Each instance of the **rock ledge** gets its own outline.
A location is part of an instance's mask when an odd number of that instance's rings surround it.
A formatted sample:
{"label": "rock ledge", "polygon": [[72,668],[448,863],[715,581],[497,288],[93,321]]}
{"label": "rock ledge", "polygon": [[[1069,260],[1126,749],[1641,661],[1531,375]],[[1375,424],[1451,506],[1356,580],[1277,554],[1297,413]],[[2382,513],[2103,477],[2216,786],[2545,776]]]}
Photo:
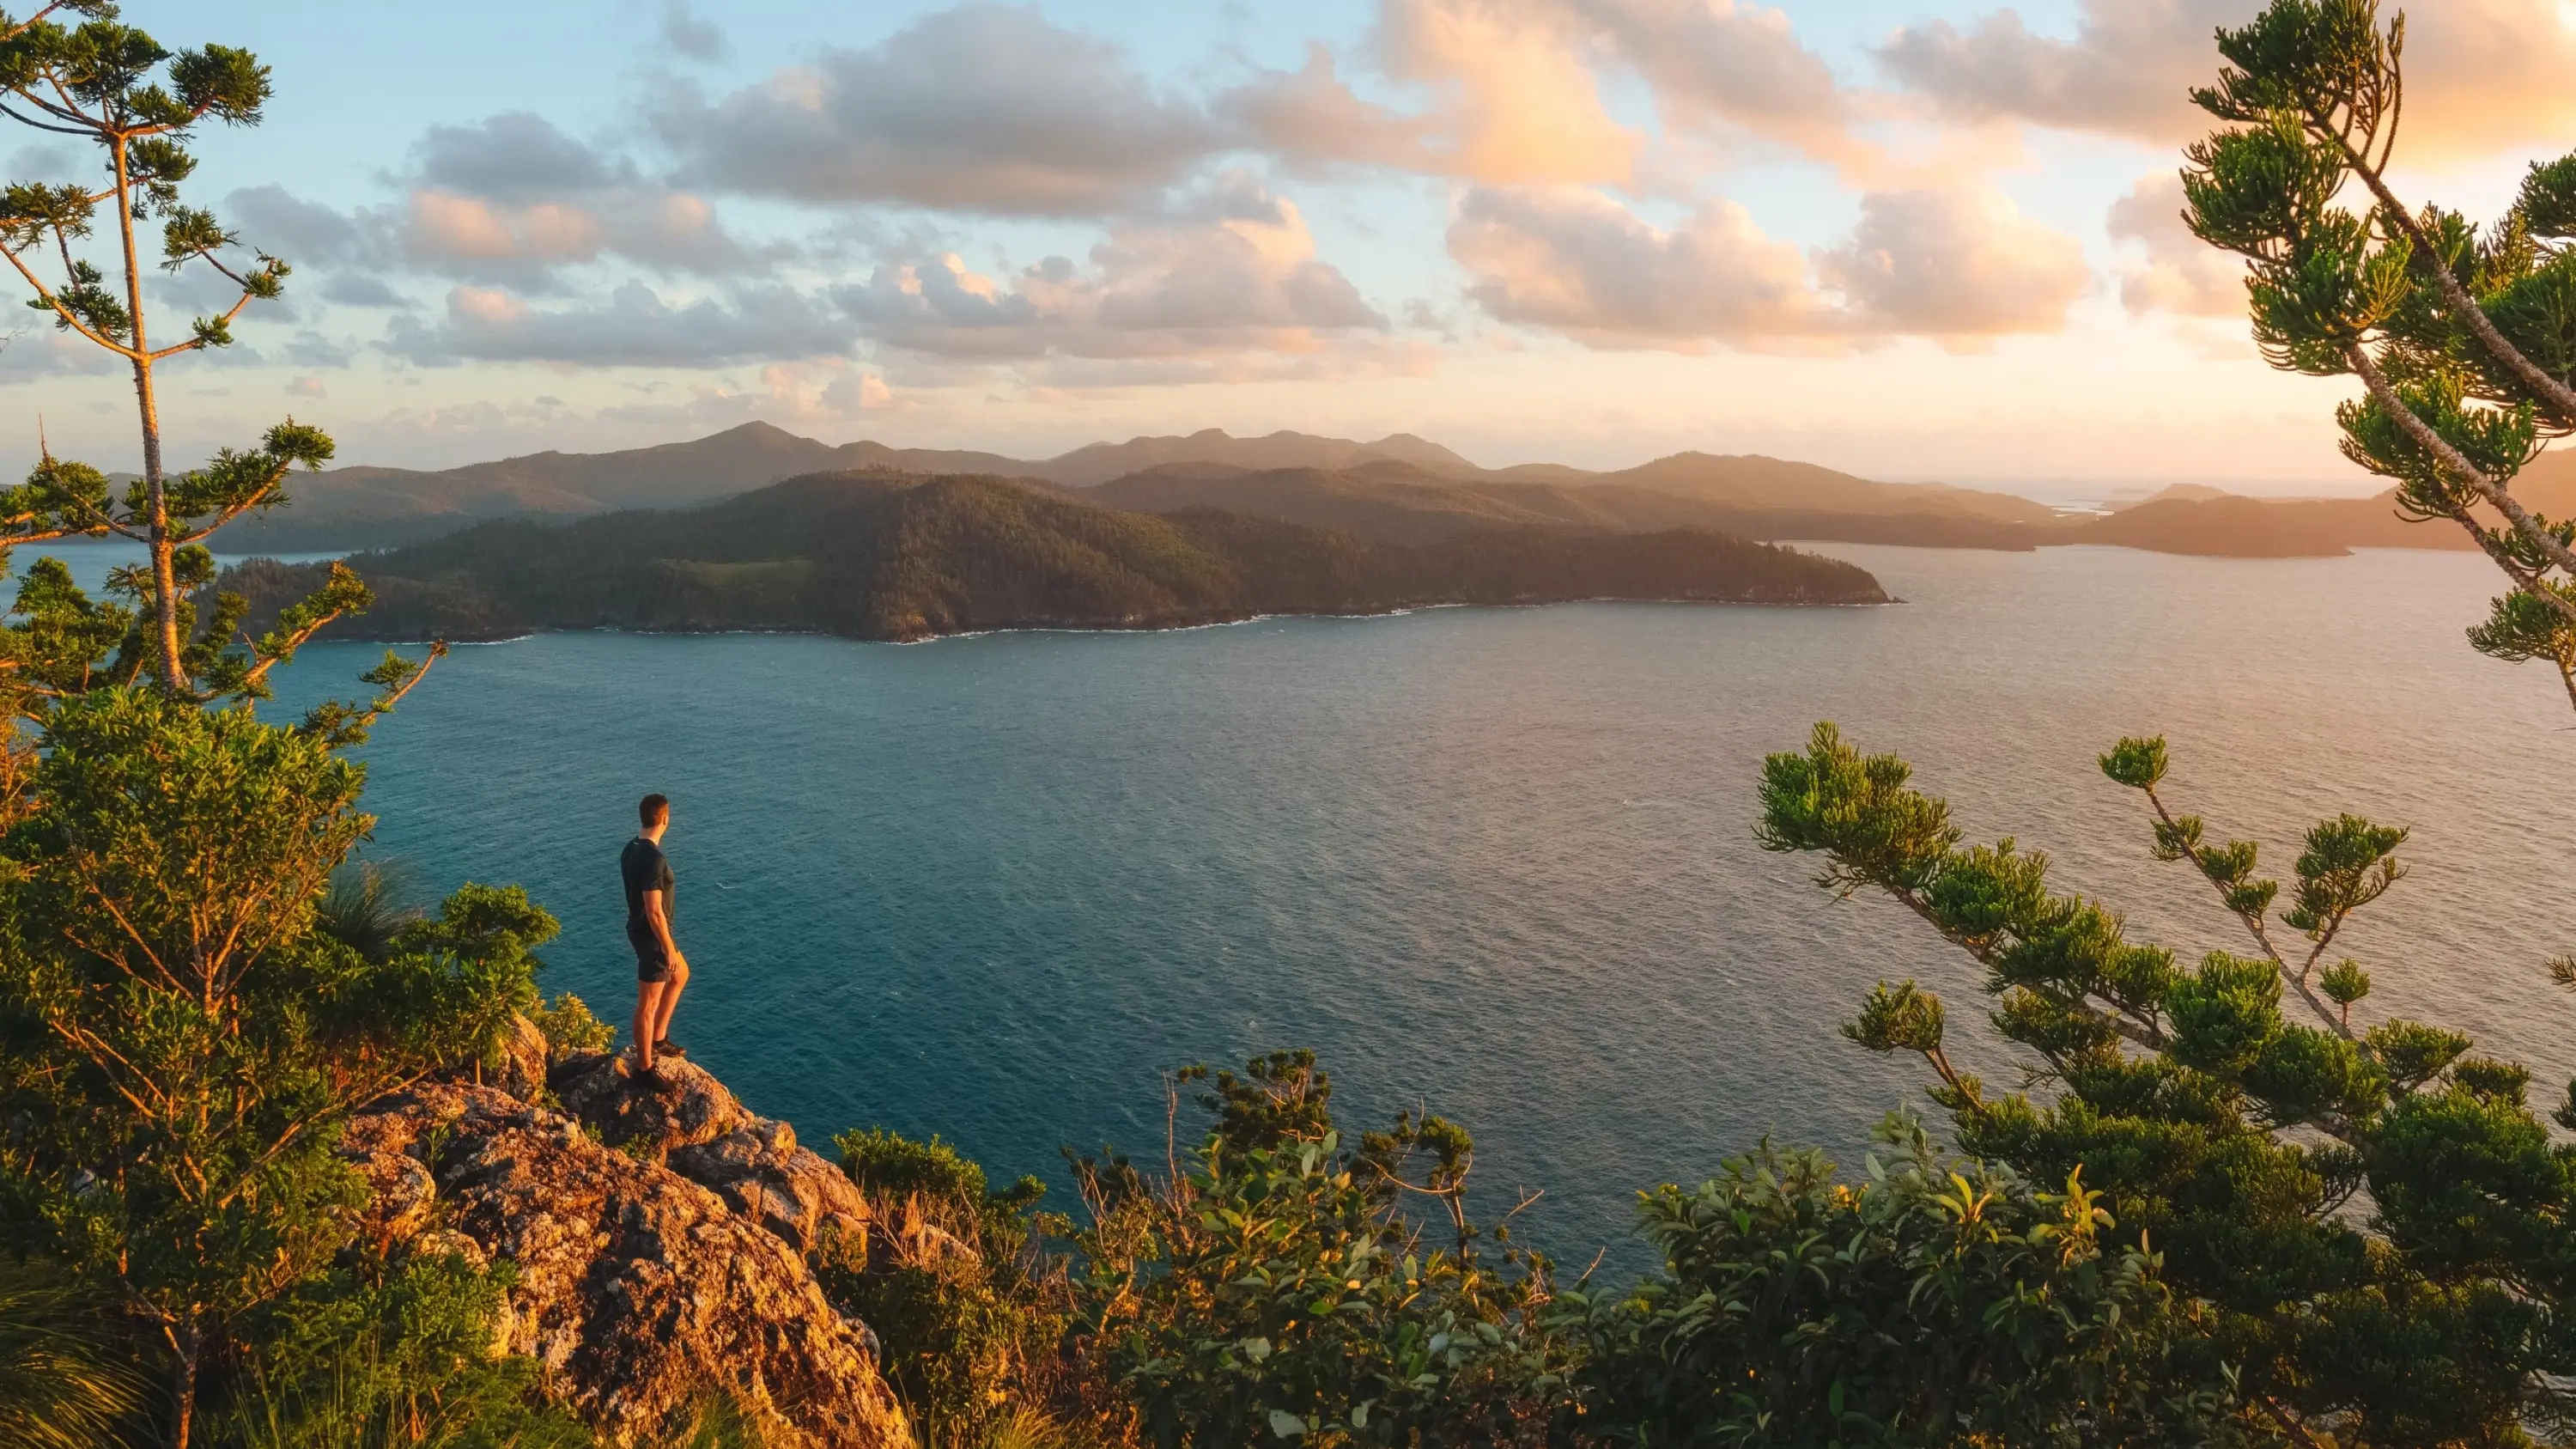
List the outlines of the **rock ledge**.
{"label": "rock ledge", "polygon": [[555,1394],[614,1441],[629,1444],[681,1421],[709,1392],[724,1391],[794,1427],[814,1449],[905,1449],[913,1442],[905,1417],[877,1371],[874,1336],[827,1301],[804,1255],[837,1234],[866,1245],[868,1206],[836,1168],[795,1144],[792,1128],[752,1116],[703,1068],[670,1063],[671,1086],[656,1095],[633,1085],[622,1060],[598,1053],[573,1056],[549,1074],[569,1113],[532,1103],[494,1087],[431,1081],[373,1103],[345,1132],[342,1147],[374,1189],[367,1229],[376,1242],[399,1251],[458,1251],[516,1265],[507,1348],[540,1359]]}

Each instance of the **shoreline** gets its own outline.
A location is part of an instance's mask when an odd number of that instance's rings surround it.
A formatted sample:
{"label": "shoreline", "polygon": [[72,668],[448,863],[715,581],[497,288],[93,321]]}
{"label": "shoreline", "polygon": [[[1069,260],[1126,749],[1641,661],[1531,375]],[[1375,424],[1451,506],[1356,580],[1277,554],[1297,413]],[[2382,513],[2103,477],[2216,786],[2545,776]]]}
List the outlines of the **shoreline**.
{"label": "shoreline", "polygon": [[[1155,636],[1230,628],[1283,620],[1328,620],[1361,621],[1396,618],[1439,610],[1533,610],[1588,604],[1735,609],[1863,610],[1906,605],[1907,599],[1892,595],[1878,600],[1830,601],[1722,600],[1604,596],[1512,603],[1442,602],[1366,611],[1273,611],[1185,624],[1107,626],[1031,624],[965,629],[896,638],[841,634],[825,628],[776,628],[644,629],[619,626],[539,626],[487,637],[450,637],[442,641],[452,648],[501,646],[551,635],[604,634],[644,637],[708,638],[732,636],[829,638],[851,643],[910,647],[960,639],[1029,634],[1121,636]],[[427,637],[360,634],[326,635],[313,642],[422,647],[440,641]]]}

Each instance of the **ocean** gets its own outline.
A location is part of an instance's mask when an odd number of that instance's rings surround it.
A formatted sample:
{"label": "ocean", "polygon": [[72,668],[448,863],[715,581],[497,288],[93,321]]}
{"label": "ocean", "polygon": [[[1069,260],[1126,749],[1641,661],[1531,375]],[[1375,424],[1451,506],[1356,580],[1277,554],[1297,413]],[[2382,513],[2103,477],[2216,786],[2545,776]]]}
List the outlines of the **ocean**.
{"label": "ocean", "polygon": [[[1759,1140],[1820,1144],[1855,1166],[1873,1122],[1921,1096],[1921,1064],[1870,1056],[1834,1030],[1878,978],[1915,977],[1947,993],[1960,1064],[2008,1085],[2020,1060],[1984,1027],[1971,963],[1885,899],[1836,900],[1811,883],[1815,860],[1763,854],[1753,843],[1759,765],[1830,718],[1865,748],[1903,753],[1974,838],[2011,835],[2185,959],[2244,942],[2187,868],[2151,860],[2141,800],[2101,777],[2094,756],[2126,733],[2170,738],[2175,802],[2256,840],[2283,876],[2307,822],[2345,809],[2411,827],[2408,878],[2339,944],[2377,980],[2357,1018],[2403,1014],[2458,1027],[2538,1068],[2543,1107],[2576,1068],[2576,1006],[2547,983],[2543,961],[2576,946],[2576,715],[2547,668],[2483,660],[2460,639],[2499,581],[2477,556],[2407,551],[2296,561],[2207,560],[2098,548],[2017,554],[1837,546],[1905,602],[1872,610],[1593,605],[1286,620],[1159,634],[1016,633],[897,646],[808,637],[561,634],[456,650],[366,746],[375,858],[403,862],[432,893],[464,880],[522,883],[564,921],[543,980],[620,1021],[632,1008],[615,861],[645,791],[673,797],[678,934],[697,971],[672,1032],[758,1111],[790,1119],[809,1145],[860,1124],[947,1138],[1004,1180],[1028,1171],[1060,1180],[1059,1147],[1164,1156],[1166,1069],[1294,1046],[1320,1054],[1346,1131],[1427,1107],[1475,1133],[1480,1204],[1490,1214],[1540,1192],[1515,1227],[1564,1261],[1638,1259],[1627,1227],[1639,1188],[1701,1179]],[[277,716],[353,679],[373,648],[310,648],[285,679]]]}

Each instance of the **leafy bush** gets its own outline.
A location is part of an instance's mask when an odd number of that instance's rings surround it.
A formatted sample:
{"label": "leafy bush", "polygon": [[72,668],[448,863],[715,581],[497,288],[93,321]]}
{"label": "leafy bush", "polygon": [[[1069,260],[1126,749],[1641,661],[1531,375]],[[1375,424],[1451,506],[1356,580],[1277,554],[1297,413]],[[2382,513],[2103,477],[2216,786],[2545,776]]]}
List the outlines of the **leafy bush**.
{"label": "leafy bush", "polygon": [[373,822],[356,808],[362,773],[321,738],[143,688],[98,690],[63,704],[49,718],[30,807],[0,845],[0,1095],[11,1129],[0,1141],[0,1240],[115,1282],[126,1305],[174,1362],[178,1418],[187,1418],[196,1366],[252,1311],[326,1269],[351,1234],[345,1211],[362,1188],[330,1147],[336,1126],[354,1106],[445,1064],[482,1056],[514,1012],[534,1002],[532,951],[555,927],[515,889],[465,886],[434,917],[405,927],[389,955],[373,959],[313,927],[325,880]]}
{"label": "leafy bush", "polygon": [[549,1063],[559,1063],[574,1052],[606,1050],[615,1039],[616,1029],[596,1017],[581,998],[569,992],[564,992],[528,1010],[526,1014],[545,1040]]}
{"label": "leafy bush", "polygon": [[209,1415],[209,1438],[224,1449],[589,1449],[592,1437],[580,1425],[538,1399],[536,1361],[504,1355],[500,1342],[509,1269],[481,1270],[457,1256],[424,1253],[396,1266],[368,1256],[307,1281],[294,1294],[269,1306],[243,1336],[251,1344],[222,1407]]}
{"label": "leafy bush", "polygon": [[1576,1373],[1587,1429],[1616,1445],[1749,1443],[1877,1445],[2205,1443],[2230,1408],[2220,1367],[2192,1352],[2201,1327],[2190,1304],[2177,1305],[2143,1247],[2107,1238],[2114,1224],[2095,1193],[2071,1175],[2063,1193],[2038,1193],[2007,1170],[1945,1158],[1911,1117],[1891,1117],[1879,1134],[1892,1160],[1869,1159],[1867,1181],[1846,1185],[1819,1154],[1762,1147],[1694,1191],[1666,1185],[1642,1196],[1640,1221],[1667,1266],[1625,1298],[1564,1297],[1589,1350]]}
{"label": "leafy bush", "polygon": [[[1092,1221],[1074,1239],[1081,1261],[1079,1353],[1133,1396],[1143,1435],[1161,1446],[1301,1441],[1312,1446],[1538,1444],[1563,1397],[1563,1351],[1547,1330],[1548,1263],[1512,1248],[1489,1261],[1460,1205],[1473,1147],[1465,1133],[1438,1119],[1410,1120],[1347,1149],[1329,1116],[1330,1081],[1307,1051],[1258,1059],[1241,1076],[1221,1071],[1199,1102],[1215,1117],[1188,1170],[1157,1182],[1118,1157],[1075,1164]],[[1452,1246],[1435,1246],[1403,1205],[1414,1195],[1448,1206]],[[1404,1174],[1423,1151],[1432,1159],[1420,1182]]]}
{"label": "leafy bush", "polygon": [[820,1256],[817,1272],[834,1303],[862,1319],[880,1336],[887,1375],[933,1449],[965,1449],[1018,1439],[1041,1444],[1064,1432],[1058,1418],[1089,1418],[1085,1397],[1073,1388],[1059,1349],[1070,1315],[1062,1264],[1042,1257],[1035,1241],[1043,1183],[1026,1177],[999,1193],[988,1191],[983,1169],[935,1137],[922,1143],[882,1129],[846,1132],[836,1139],[842,1168],[872,1204],[874,1224],[865,1245],[841,1239]]}

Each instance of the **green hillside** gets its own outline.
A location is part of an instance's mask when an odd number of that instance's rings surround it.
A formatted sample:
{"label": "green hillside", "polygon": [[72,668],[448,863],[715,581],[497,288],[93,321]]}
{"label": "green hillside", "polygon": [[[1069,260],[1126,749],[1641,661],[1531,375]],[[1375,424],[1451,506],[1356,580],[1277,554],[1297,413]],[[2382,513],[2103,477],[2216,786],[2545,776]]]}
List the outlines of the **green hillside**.
{"label": "green hillside", "polygon": [[[341,632],[378,638],[494,638],[545,628],[814,630],[870,639],[913,639],[992,628],[1164,628],[1275,613],[1367,613],[1438,604],[1517,604],[1600,598],[1799,604],[1884,602],[1869,574],[1848,564],[1696,529],[1625,533],[1511,522],[1391,543],[1270,519],[1193,507],[1164,518],[1108,508],[1051,489],[993,477],[874,472],[805,476],[694,511],[623,512],[557,525],[510,519],[356,561],[379,592],[379,608]],[[261,562],[235,568],[228,582],[264,613],[293,596],[312,570]]]}

